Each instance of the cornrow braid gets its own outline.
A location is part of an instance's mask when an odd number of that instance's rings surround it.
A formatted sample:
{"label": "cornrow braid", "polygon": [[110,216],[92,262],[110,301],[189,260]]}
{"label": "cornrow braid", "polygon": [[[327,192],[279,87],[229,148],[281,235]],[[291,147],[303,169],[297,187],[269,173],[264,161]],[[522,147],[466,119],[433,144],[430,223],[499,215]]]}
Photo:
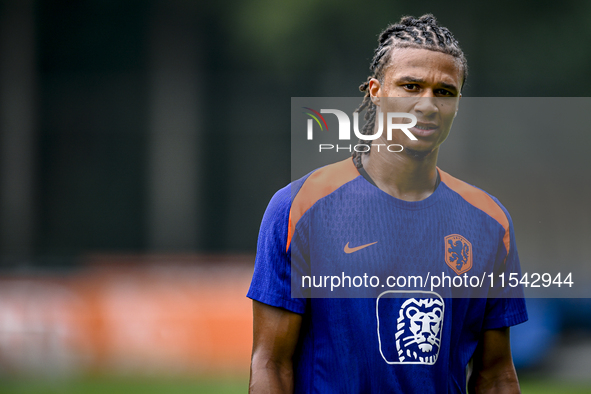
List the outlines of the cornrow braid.
{"label": "cornrow braid", "polygon": [[[462,87],[465,82],[468,74],[468,68],[466,59],[457,41],[447,28],[439,26],[435,17],[431,14],[426,14],[417,19],[411,16],[405,16],[396,24],[388,26],[380,35],[378,39],[379,44],[375,51],[370,67],[371,74],[366,81],[359,86],[359,90],[365,93],[361,105],[357,108],[357,112],[366,111],[364,118],[366,122],[361,131],[363,135],[374,134],[374,129],[377,109],[371,98],[369,90],[369,82],[373,77],[383,83],[385,71],[388,65],[391,53],[393,48],[418,48],[441,52],[452,56],[459,60],[462,73]],[[354,151],[352,155],[355,163],[358,168],[362,166],[361,161],[362,155],[368,153]],[[365,144],[369,141],[360,139],[358,144]]]}

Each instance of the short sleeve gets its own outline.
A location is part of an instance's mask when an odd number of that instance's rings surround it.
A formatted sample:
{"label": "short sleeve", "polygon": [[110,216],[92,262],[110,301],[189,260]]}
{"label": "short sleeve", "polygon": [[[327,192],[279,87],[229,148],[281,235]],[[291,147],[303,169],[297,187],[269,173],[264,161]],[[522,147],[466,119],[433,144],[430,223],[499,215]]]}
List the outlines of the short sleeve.
{"label": "short sleeve", "polygon": [[[521,284],[515,287],[511,287],[508,280],[511,273],[516,273],[517,278],[521,279],[521,271],[519,258],[515,240],[515,235],[512,221],[510,216],[506,209],[493,197],[506,214],[509,223],[510,239],[509,249],[508,254],[502,239],[499,242],[499,247],[495,263],[494,280],[494,287],[487,300],[486,311],[483,326],[484,329],[490,329],[513,326],[524,322],[528,320],[523,289]],[[504,286],[500,286],[501,282],[499,275],[504,273]]]}
{"label": "short sleeve", "polygon": [[286,250],[291,202],[291,186],[289,185],[275,193],[265,212],[260,228],[253,276],[247,296],[252,299],[273,306],[283,308],[296,313],[304,313],[306,305],[306,299],[291,298],[291,254]]}

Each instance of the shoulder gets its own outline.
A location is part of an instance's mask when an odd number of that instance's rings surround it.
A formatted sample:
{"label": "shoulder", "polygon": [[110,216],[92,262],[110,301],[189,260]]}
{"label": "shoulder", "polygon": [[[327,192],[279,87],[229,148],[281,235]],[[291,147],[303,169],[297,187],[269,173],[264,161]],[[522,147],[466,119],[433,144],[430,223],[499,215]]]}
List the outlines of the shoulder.
{"label": "shoulder", "polygon": [[287,248],[289,248],[291,237],[300,218],[317,202],[360,175],[352,160],[348,159],[319,168],[291,183],[276,192],[269,202],[262,221],[261,231],[272,229],[275,233],[286,231]]}
{"label": "shoulder", "polygon": [[307,175],[299,185],[294,188],[293,199],[289,215],[289,224],[287,242],[287,248],[289,248],[290,242],[295,230],[296,225],[303,215],[317,202],[321,199],[329,195],[344,185],[356,178],[360,175],[351,158],[322,167]]}
{"label": "shoulder", "polygon": [[504,226],[508,226],[509,218],[508,212],[496,198],[483,190],[467,183],[439,169],[441,180],[446,186],[461,197],[465,201],[469,204],[485,213]]}
{"label": "shoulder", "polygon": [[303,210],[304,212],[321,199],[329,195],[342,186],[351,181],[360,175],[357,169],[350,158],[348,159],[322,167],[312,172],[302,179],[293,194],[293,199],[292,210]]}
{"label": "shoulder", "polygon": [[445,184],[451,191],[456,193],[461,199],[474,208],[482,212],[502,226],[504,230],[504,234],[503,241],[508,252],[510,245],[510,241],[512,224],[510,216],[505,207],[499,202],[497,198],[482,190],[461,180],[454,177],[438,168],[441,178],[441,182]]}

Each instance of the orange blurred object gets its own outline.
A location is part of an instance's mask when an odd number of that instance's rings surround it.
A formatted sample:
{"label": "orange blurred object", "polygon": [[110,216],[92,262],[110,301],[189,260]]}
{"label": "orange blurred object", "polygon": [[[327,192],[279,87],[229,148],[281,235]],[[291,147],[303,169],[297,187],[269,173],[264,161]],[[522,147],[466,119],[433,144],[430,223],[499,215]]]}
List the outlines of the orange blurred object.
{"label": "orange blurred object", "polygon": [[21,373],[67,374],[85,372],[151,374],[247,375],[252,343],[252,314],[251,301],[245,297],[251,279],[254,258],[250,256],[167,256],[97,255],[86,257],[81,269],[65,274],[15,276],[0,278],[0,366],[6,371]]}

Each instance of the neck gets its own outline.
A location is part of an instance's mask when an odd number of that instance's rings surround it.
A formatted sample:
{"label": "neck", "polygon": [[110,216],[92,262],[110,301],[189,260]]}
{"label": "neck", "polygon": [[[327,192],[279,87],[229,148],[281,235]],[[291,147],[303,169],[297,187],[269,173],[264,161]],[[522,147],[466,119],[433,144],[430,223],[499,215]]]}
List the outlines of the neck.
{"label": "neck", "polygon": [[363,155],[362,160],[363,167],[381,190],[399,199],[409,201],[419,201],[427,198],[433,193],[437,179],[436,168],[438,148],[425,155],[418,152],[414,152],[407,149],[399,153],[393,153],[381,150],[373,149],[369,155]]}

